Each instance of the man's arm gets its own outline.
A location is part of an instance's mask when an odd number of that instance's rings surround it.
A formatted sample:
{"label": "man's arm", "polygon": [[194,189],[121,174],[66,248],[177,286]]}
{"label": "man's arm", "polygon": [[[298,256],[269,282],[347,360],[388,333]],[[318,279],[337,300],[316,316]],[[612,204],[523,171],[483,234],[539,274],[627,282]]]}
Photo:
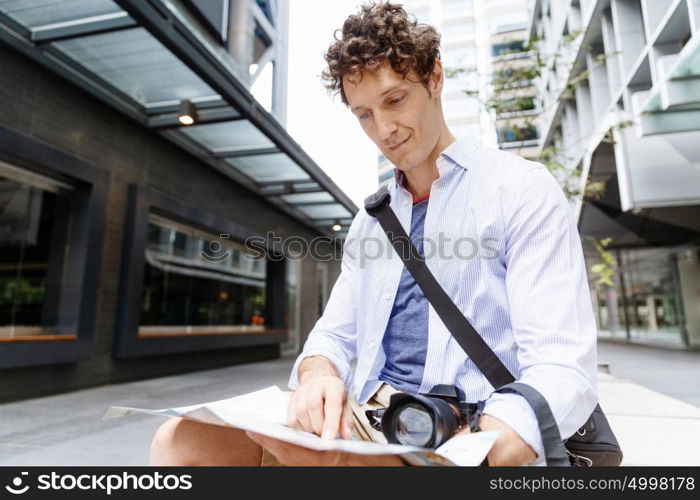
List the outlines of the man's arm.
{"label": "man's arm", "polygon": [[347,399],[351,378],[349,362],[356,357],[357,293],[357,250],[359,246],[358,234],[363,211],[355,217],[349,229],[343,250],[340,274],[332,290],[325,310],[310,333],[301,354],[295,362],[288,385],[293,391],[288,410],[288,424],[320,435],[325,438],[335,438],[338,433],[348,440],[351,436],[351,410]]}
{"label": "man's arm", "polygon": [[[505,230],[505,244],[506,282],[513,334],[518,348],[517,354],[520,371],[515,377],[538,390],[548,402],[563,438],[570,436],[585,422],[597,403],[596,370],[596,329],[580,239],[569,205],[558,183],[546,168],[539,166],[527,172],[504,202]],[[504,452],[495,446],[492,452],[501,464],[525,456],[528,446],[538,457],[538,463],[542,462],[544,451],[535,415],[525,399],[515,394],[494,394],[486,403],[484,414],[500,421],[486,426],[505,424],[516,433],[527,447],[504,445],[511,452]]]}
{"label": "man's arm", "polygon": [[323,313],[310,332],[302,352],[297,359],[293,367],[288,384],[290,389],[295,389],[300,385],[299,370],[302,361],[313,356],[322,356],[332,363],[345,387],[349,390],[351,377],[349,362],[356,358],[357,292],[357,254],[360,246],[358,236],[364,213],[360,211],[349,228],[343,249],[343,254],[341,262],[341,272],[334,285]]}

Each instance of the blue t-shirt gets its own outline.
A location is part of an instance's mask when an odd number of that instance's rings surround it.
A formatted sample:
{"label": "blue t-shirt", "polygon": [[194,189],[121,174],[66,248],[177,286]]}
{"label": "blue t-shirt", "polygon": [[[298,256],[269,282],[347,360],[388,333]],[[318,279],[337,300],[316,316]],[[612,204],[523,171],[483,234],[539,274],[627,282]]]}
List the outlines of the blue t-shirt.
{"label": "blue t-shirt", "polygon": [[[379,375],[379,379],[388,383],[395,388],[406,392],[417,393],[421,384],[426,359],[428,338],[428,301],[410,273],[404,266],[388,324],[384,334],[382,343],[386,358],[386,363]],[[410,237],[419,254],[424,258],[423,240],[424,222],[428,204],[428,198],[414,202],[411,222]]]}

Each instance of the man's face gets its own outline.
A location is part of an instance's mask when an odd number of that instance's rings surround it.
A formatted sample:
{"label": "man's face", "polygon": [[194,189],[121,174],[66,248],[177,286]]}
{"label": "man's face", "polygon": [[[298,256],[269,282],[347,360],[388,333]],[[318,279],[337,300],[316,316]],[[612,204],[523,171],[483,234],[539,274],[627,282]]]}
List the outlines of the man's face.
{"label": "man's face", "polygon": [[350,109],[358,119],[364,131],[395,166],[404,172],[426,163],[435,148],[440,135],[441,126],[443,119],[439,101],[442,85],[439,71],[433,73],[427,88],[421,83],[413,72],[408,73],[407,78],[396,72],[385,62],[375,71],[364,71],[361,76],[357,74],[346,75],[343,80],[343,87]]}

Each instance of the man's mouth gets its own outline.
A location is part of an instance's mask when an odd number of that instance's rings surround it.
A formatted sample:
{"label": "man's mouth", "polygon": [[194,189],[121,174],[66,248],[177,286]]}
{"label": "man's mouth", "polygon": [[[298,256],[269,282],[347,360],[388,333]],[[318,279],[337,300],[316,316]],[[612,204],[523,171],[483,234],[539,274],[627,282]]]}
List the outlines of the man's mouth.
{"label": "man's mouth", "polygon": [[410,137],[410,135],[408,139],[407,137],[405,140],[398,144],[392,147],[390,147],[388,148],[392,151],[396,151],[405,144]]}

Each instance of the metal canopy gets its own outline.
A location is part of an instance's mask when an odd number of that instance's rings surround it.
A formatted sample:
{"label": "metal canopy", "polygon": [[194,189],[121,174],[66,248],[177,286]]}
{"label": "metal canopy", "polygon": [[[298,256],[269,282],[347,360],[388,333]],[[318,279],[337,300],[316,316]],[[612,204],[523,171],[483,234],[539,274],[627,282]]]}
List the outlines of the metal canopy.
{"label": "metal canopy", "polygon": [[[259,104],[235,74],[235,62],[222,46],[216,50],[198,32],[191,19],[178,10],[184,8],[175,0],[0,0],[0,39],[65,77],[88,92],[148,127],[306,224],[329,236],[344,236],[357,208],[290,136],[276,119]],[[186,99],[196,107],[196,122],[184,127],[178,120],[178,107]],[[343,230],[335,232],[330,228],[336,221],[343,225]],[[266,18],[265,31],[270,33],[275,27]]]}

